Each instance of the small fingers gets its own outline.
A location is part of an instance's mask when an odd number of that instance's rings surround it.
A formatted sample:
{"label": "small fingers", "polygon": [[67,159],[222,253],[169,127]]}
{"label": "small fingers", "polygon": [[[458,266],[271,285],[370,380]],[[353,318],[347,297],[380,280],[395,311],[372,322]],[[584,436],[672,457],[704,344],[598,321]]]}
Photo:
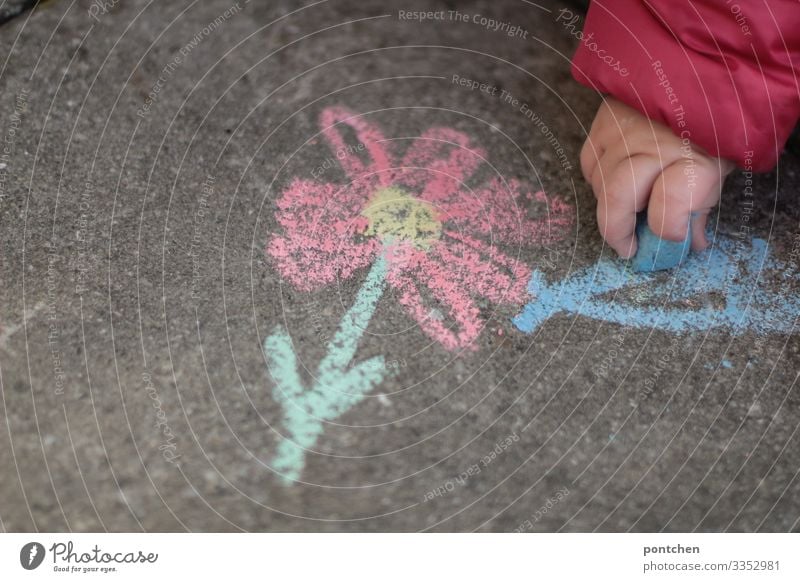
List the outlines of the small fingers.
{"label": "small fingers", "polygon": [[[708,247],[708,241],[706,237],[706,231],[710,214],[714,206],[697,210],[692,212],[691,219],[692,250],[699,252]],[[735,164],[727,160],[721,159],[719,160],[712,160],[714,163],[719,162],[719,183],[716,187],[717,189],[718,199],[726,176],[735,169]]]}
{"label": "small fingers", "polygon": [[651,156],[639,155],[622,160],[611,171],[605,170],[606,158],[602,159],[598,165],[600,169],[593,177],[593,183],[597,188],[598,195],[597,217],[600,233],[612,248],[623,258],[629,258],[634,255],[637,249],[637,243],[635,235],[636,214],[647,206],[648,198],[661,169],[658,159]]}
{"label": "small fingers", "polygon": [[702,251],[708,246],[708,242],[706,238],[705,232],[711,208],[710,208],[699,211],[692,212],[691,219],[691,248],[695,251]]}
{"label": "small fingers", "polygon": [[580,154],[580,164],[582,173],[584,178],[587,182],[591,182],[591,178],[599,160],[603,154],[603,149],[593,142],[591,137],[587,137],[582,147]]}
{"label": "small fingers", "polygon": [[604,101],[599,107],[592,122],[589,132],[580,152],[580,163],[584,179],[589,183],[600,159],[605,155],[607,148],[619,140],[619,134],[609,133],[616,126],[609,101]]}
{"label": "small fingers", "polygon": [[704,231],[709,211],[719,202],[722,174],[718,166],[711,161],[681,159],[668,166],[656,180],[654,184],[648,208],[648,225],[653,232],[662,239],[674,241],[683,241],[689,233],[690,214],[697,213],[692,229],[692,247],[696,250],[701,250],[707,246]]}

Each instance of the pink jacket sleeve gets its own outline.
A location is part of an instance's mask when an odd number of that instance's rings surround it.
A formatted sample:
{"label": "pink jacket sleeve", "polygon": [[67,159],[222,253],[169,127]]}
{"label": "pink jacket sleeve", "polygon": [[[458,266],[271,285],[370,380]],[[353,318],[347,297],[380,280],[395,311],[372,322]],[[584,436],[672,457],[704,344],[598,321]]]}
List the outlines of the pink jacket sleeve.
{"label": "pink jacket sleeve", "polygon": [[743,168],[766,172],[775,166],[779,155],[800,114],[800,1],[793,0],[594,0],[591,5],[572,66],[573,75],[580,82],[601,92],[608,93],[651,118],[668,125],[678,135],[700,146],[713,155],[732,160]]}

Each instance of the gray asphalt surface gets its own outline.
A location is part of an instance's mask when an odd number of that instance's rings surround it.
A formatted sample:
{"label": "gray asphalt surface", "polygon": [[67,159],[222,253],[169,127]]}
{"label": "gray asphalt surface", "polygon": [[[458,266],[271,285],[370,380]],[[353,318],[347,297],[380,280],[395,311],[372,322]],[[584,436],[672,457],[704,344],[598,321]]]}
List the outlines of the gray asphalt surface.
{"label": "gray asphalt surface", "polygon": [[[359,361],[378,354],[404,364],[371,395],[326,426],[297,483],[286,486],[270,468],[283,420],[260,344],[278,323],[287,327],[303,365],[312,371],[326,352],[319,333],[332,333],[364,281],[366,270],[327,288],[304,294],[283,280],[263,252],[271,233],[279,232],[275,203],[294,177],[306,177],[331,154],[322,140],[310,144],[321,109],[336,104],[373,115],[388,137],[418,136],[431,125],[453,126],[475,138],[502,176],[524,180],[572,206],[576,220],[565,239],[545,249],[536,245],[511,250],[556,281],[609,255],[595,229],[593,196],[579,174],[577,155],[600,98],[572,81],[567,63],[578,41],[555,20],[561,5],[515,1],[462,3],[457,8],[471,19],[421,22],[399,18],[398,10],[453,10],[455,2],[410,3],[330,0],[314,4],[244,1],[222,21],[233,0],[96,3],[61,0],[48,3],[0,27],[0,131],[7,146],[0,202],[0,389],[0,529],[7,531],[513,531],[756,531],[800,530],[800,455],[797,335],[719,329],[678,334],[654,329],[636,329],[573,315],[555,315],[535,335],[523,335],[510,323],[519,307],[480,305],[486,325],[472,352],[454,355],[421,332],[390,290],[383,296],[356,355]],[[756,177],[755,235],[768,239],[773,257],[788,262],[800,215],[797,199],[800,158],[787,152],[776,172]],[[537,127],[499,97],[452,83],[453,74],[499,87],[532,105],[573,163],[567,170]],[[737,174],[727,183],[718,229],[735,231],[745,179]],[[471,22],[475,14],[520,26],[527,35],[510,36]],[[508,438],[512,442],[476,473],[462,476]],[[335,166],[322,179],[342,184],[346,176]],[[658,372],[653,390],[642,396],[642,381]],[[616,345],[607,377],[597,370]],[[195,38],[197,42],[177,64],[173,59]],[[214,176],[213,191],[203,196],[208,175]]]}

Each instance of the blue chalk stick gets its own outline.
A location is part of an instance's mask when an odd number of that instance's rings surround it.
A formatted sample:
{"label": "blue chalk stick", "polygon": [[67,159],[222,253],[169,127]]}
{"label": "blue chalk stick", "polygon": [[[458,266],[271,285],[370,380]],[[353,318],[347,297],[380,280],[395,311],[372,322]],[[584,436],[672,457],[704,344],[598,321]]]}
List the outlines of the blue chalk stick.
{"label": "blue chalk stick", "polygon": [[656,236],[649,227],[647,223],[647,211],[637,214],[636,234],[638,241],[638,249],[631,261],[631,269],[636,272],[650,272],[674,268],[684,261],[689,253],[691,240],[690,231],[687,230],[687,238],[681,242],[667,241]]}

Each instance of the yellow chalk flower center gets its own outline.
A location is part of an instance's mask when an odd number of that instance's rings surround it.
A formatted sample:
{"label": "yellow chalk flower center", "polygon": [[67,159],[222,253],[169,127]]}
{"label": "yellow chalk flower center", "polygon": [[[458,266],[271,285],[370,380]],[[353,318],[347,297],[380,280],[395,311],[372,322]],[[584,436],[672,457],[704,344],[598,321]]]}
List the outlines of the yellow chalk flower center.
{"label": "yellow chalk flower center", "polygon": [[386,187],[376,192],[362,213],[369,221],[368,235],[376,235],[386,242],[403,240],[410,241],[418,248],[427,248],[441,237],[442,228],[434,207],[425,201],[410,195],[398,187]]}

